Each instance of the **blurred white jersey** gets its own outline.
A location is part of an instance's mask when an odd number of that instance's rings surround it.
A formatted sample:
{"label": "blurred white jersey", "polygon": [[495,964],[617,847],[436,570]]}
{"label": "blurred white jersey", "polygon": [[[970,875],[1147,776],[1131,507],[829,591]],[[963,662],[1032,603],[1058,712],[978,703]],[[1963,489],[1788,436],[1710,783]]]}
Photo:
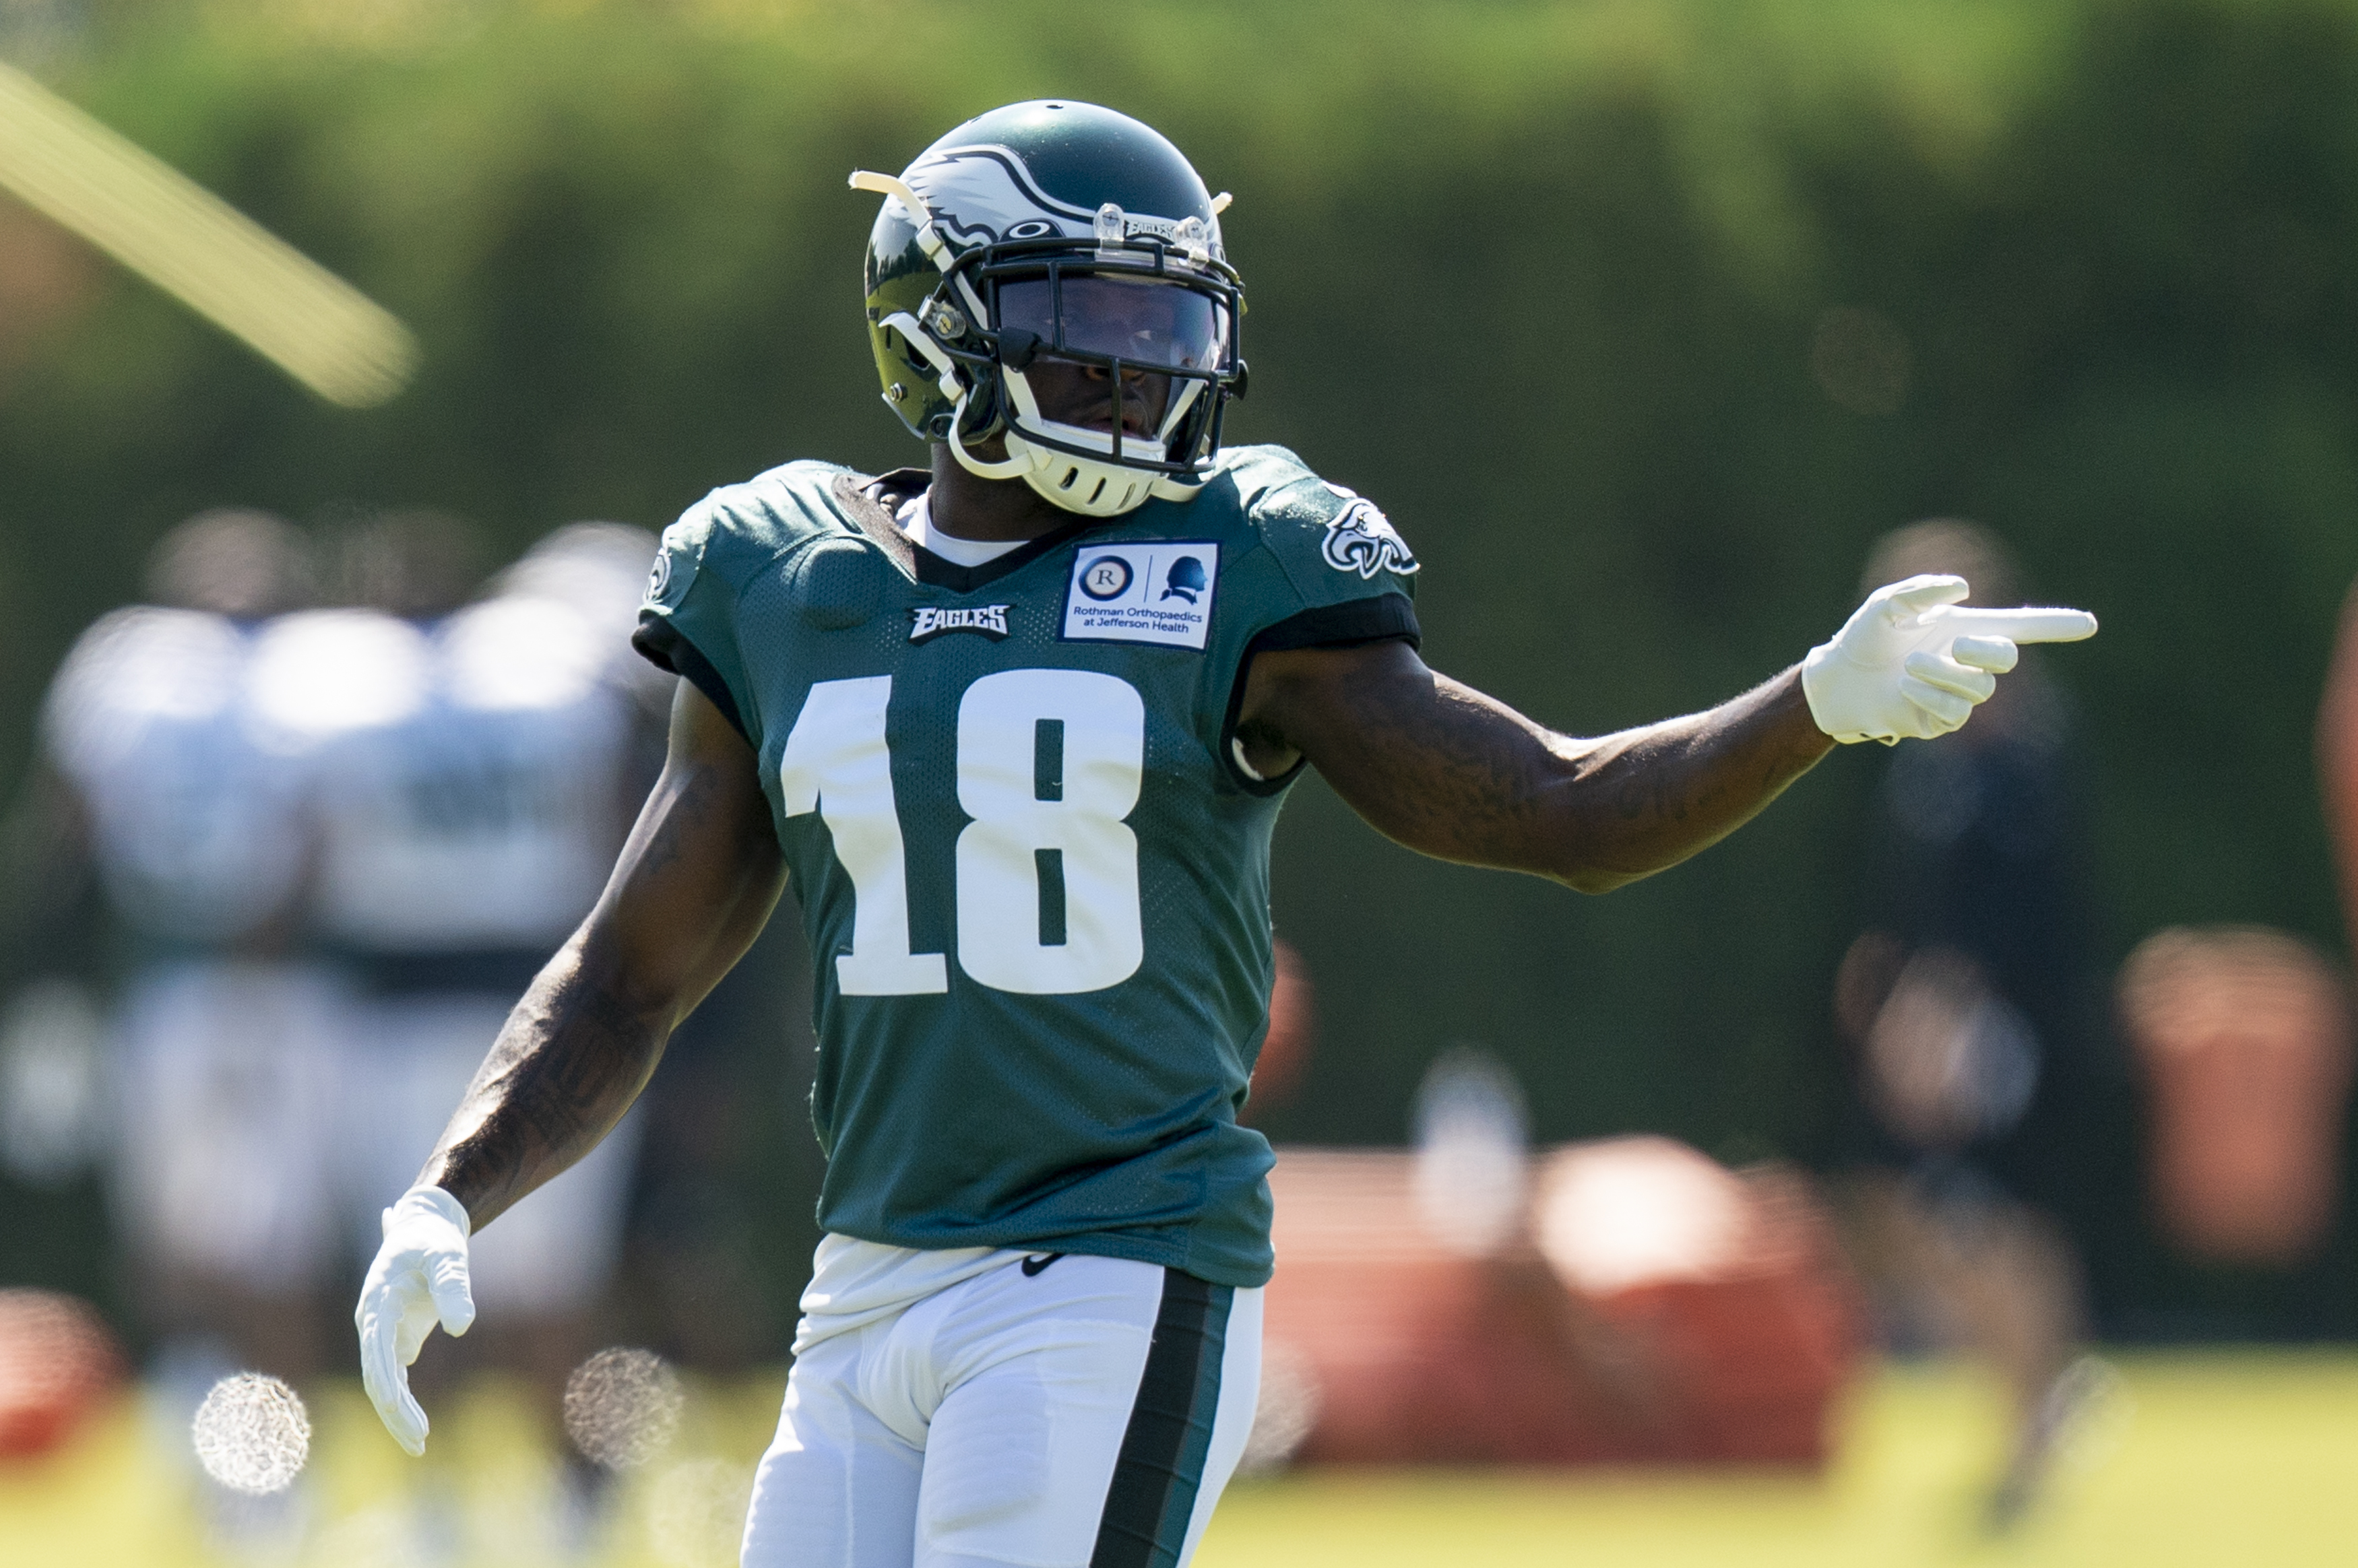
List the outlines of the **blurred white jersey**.
{"label": "blurred white jersey", "polygon": [[[293,617],[273,629],[257,655],[257,708],[304,742],[322,837],[315,908],[320,935],[355,962],[361,1000],[349,1011],[334,1158],[355,1201],[352,1238],[362,1260],[377,1248],[376,1211],[411,1182],[529,977],[590,909],[609,873],[620,836],[634,706],[612,677],[620,633],[552,597],[511,593],[476,603],[427,628],[371,611],[334,611]],[[476,1302],[489,1313],[562,1314],[594,1299],[616,1255],[639,1121],[631,1117],[586,1158],[502,1218],[473,1245]]]}
{"label": "blurred white jersey", "polygon": [[50,689],[44,717],[44,743],[53,763],[77,791],[89,815],[94,859],[117,916],[143,935],[211,946],[234,943],[289,903],[304,871],[299,776],[253,708],[249,678],[259,635],[219,615],[187,610],[136,606],[103,616],[78,642]]}
{"label": "blurred white jersey", "polygon": [[322,835],[317,911],[322,935],[348,951],[390,955],[556,948],[594,902],[609,872],[620,829],[621,779],[631,732],[628,702],[607,677],[611,662],[601,631],[571,607],[543,597],[503,597],[476,603],[426,629],[373,611],[332,611],[289,617],[268,630],[256,654],[256,704],[265,718],[303,743]]}

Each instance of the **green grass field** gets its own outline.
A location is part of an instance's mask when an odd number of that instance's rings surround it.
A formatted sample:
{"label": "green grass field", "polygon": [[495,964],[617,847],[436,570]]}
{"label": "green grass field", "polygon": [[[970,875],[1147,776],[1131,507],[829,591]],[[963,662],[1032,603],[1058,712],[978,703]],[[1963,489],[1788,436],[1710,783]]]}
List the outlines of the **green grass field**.
{"label": "green grass field", "polygon": [[[1973,1533],[1974,1500],[1996,1455],[2000,1413],[1993,1389],[1967,1369],[1887,1369],[1857,1390],[1840,1461],[1823,1478],[1717,1474],[1309,1472],[1235,1487],[1198,1559],[1204,1568],[1318,1564],[1702,1568],[1901,1568],[1913,1564],[2303,1565],[2348,1563],[2358,1538],[2358,1353],[2237,1353],[2125,1357],[2120,1391],[2089,1422],[2045,1508],[2014,1537],[1991,1544]],[[556,1476],[513,1397],[481,1386],[442,1420],[432,1464],[413,1466],[383,1437],[355,1385],[316,1395],[305,1530],[244,1554],[245,1560],[385,1568],[416,1561],[421,1519],[457,1552],[443,1560],[523,1568],[566,1561],[549,1511]],[[242,1560],[209,1543],[185,1459],[135,1401],[96,1424],[70,1451],[0,1474],[0,1563],[179,1567]],[[584,1562],[656,1568],[731,1563],[745,1478],[775,1416],[776,1380],[696,1389],[678,1440],[665,1458],[629,1482]]]}

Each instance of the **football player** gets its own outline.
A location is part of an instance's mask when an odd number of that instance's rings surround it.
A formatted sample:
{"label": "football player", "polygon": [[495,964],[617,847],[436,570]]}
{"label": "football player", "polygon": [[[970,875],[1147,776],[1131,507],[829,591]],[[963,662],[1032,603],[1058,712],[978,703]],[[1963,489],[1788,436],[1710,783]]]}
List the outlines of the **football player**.
{"label": "football player", "polygon": [[[555,533],[499,578],[494,593],[466,604],[471,538],[437,514],[391,514],[355,532],[344,549],[352,589],[373,603],[287,618],[264,646],[264,687],[283,729],[301,737],[320,839],[312,918],[319,940],[349,967],[355,983],[341,1054],[345,1119],[335,1142],[351,1190],[375,1195],[364,1210],[370,1232],[384,1191],[406,1184],[515,1000],[593,902],[648,780],[633,751],[638,711],[618,666],[655,541],[642,530],[579,524]],[[618,1253],[633,1152],[629,1135],[612,1138],[479,1249],[474,1281],[503,1323],[492,1357],[532,1376],[552,1419],[566,1371],[587,1348],[588,1317]],[[633,585],[616,604],[617,576]]]}
{"label": "football player", "polygon": [[2079,611],[1960,611],[1963,581],[1928,577],[1881,590],[1801,665],[1711,711],[1595,741],[1553,733],[1420,661],[1412,550],[1377,508],[1274,447],[1224,448],[1222,414],[1245,385],[1240,302],[1215,198],[1174,146],[1135,120],[1077,102],[998,109],[949,133],[900,175],[852,177],[884,198],[867,255],[867,319],[885,401],[931,449],[931,467],[873,477],[801,461],[714,492],[665,533],[636,643],[681,679],[665,769],[598,905],[511,1016],[416,1185],[395,1204],[358,1309],[366,1383],[395,1437],[416,1453],[427,1432],[402,1373],[431,1326],[467,1327],[469,1235],[595,1145],[646,1081],[672,1028],[745,949],[792,876],[818,975],[814,1121],[827,1155],[818,1249],[780,1428],[757,1476],[742,1553],[752,1565],[1174,1564],[1188,1558],[1248,1434],[1259,1362],[1260,1290],[1271,1273],[1267,1143],[1237,1122],[1272,983],[1267,843],[1286,790],[1312,764],[1380,831],[1423,852],[1604,891],[1670,865],[1731,832],[1841,741],[1933,736],[1962,725],[2027,639],[2092,633]]}
{"label": "football player", "polygon": [[[79,640],[49,691],[43,719],[43,761],[66,839],[93,863],[129,961],[110,1031],[112,1198],[134,1273],[165,1344],[159,1360],[167,1383],[210,1383],[219,1354],[297,1379],[319,1370],[325,1346],[313,1325],[334,1254],[332,1212],[324,1196],[332,1044],[341,993],[332,969],[299,955],[297,917],[308,851],[299,773],[256,699],[257,650],[309,588],[308,545],[300,531],[266,513],[218,508],[183,522],[158,543],[148,574],[149,602],[105,615]],[[11,903],[43,901],[53,881],[13,886]]]}

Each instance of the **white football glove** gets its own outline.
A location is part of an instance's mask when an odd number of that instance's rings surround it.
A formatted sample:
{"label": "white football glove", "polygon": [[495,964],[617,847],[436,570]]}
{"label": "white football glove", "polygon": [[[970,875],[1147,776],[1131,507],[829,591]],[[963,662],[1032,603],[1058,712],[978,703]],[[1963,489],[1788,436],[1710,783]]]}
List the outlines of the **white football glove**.
{"label": "white football glove", "polygon": [[1821,730],[1841,742],[1930,738],[1957,730],[1996,688],[1995,676],[2016,667],[2019,643],[2077,641],[2095,634],[2097,619],[2084,611],[2049,608],[1986,609],[1958,607],[1970,590],[1963,577],[1923,574],[1876,589],[1831,641],[1812,649],[1802,663],[1802,687],[1812,715]]}
{"label": "white football glove", "polygon": [[469,1273],[470,1218],[454,1196],[438,1186],[422,1185],[411,1189],[382,1215],[384,1243],[369,1271],[355,1313],[365,1390],[389,1433],[412,1457],[422,1456],[429,1422],[407,1387],[406,1372],[437,1322],[452,1336],[464,1334],[475,1316]]}

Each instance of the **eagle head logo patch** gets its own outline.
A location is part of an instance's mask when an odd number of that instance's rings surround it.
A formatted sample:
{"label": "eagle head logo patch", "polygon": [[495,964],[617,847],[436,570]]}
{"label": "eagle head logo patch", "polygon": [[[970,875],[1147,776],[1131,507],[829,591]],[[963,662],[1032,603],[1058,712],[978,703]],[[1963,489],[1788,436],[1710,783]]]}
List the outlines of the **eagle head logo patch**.
{"label": "eagle head logo patch", "polygon": [[1332,568],[1371,579],[1382,570],[1407,577],[1420,570],[1420,565],[1404,540],[1373,503],[1354,496],[1340,513],[1327,522],[1322,557]]}

